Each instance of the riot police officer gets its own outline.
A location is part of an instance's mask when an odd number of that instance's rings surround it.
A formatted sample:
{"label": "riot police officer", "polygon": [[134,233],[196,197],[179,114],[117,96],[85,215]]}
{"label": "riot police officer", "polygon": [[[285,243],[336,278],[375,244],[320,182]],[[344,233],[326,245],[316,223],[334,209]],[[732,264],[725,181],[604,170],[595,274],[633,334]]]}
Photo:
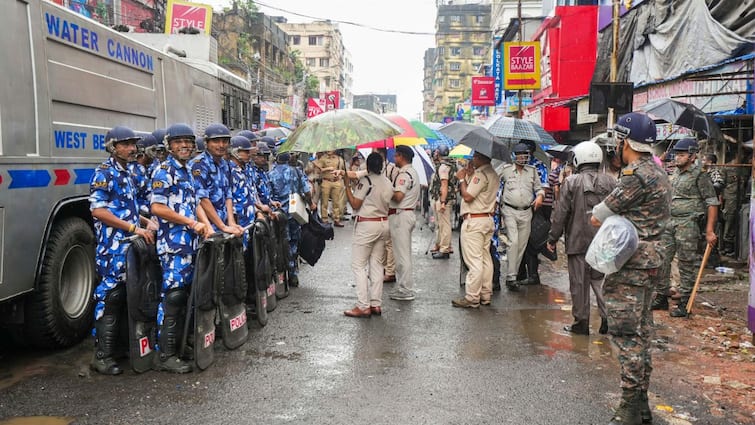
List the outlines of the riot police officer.
{"label": "riot police officer", "polygon": [[701,232],[704,231],[706,243],[714,246],[718,240],[715,231],[719,202],[712,180],[695,162],[698,145],[694,139],[686,138],[677,142],[673,147],[676,169],[671,177],[672,187],[671,217],[663,233],[663,248],[664,258],[660,282],[662,286],[658,289],[652,305],[653,310],[669,309],[668,299],[670,287],[670,275],[671,263],[675,255],[678,259],[681,297],[676,308],[669,313],[673,317],[687,317],[686,305],[690,296],[701,261],[701,253],[698,248]]}
{"label": "riot police officer", "polygon": [[310,209],[314,210],[317,207],[311,201],[311,189],[305,175],[297,170],[297,168],[289,164],[291,154],[287,153],[282,153],[278,155],[276,163],[274,167],[268,174],[271,190],[271,196],[273,200],[279,203],[282,210],[287,213],[288,221],[288,243],[289,247],[288,268],[289,285],[296,288],[299,284],[298,275],[298,248],[301,237],[301,226],[291,215],[288,210],[289,204],[289,196],[294,193],[298,193],[305,199],[310,199]]}
{"label": "riot police officer", "polygon": [[[95,291],[95,351],[90,367],[101,374],[116,375],[123,372],[113,357],[119,334],[121,312],[126,303],[125,283],[127,238],[134,235],[142,236],[147,243],[154,243],[154,232],[141,228],[136,184],[127,164],[135,160],[139,137],[129,127],[117,126],[107,132],[104,145],[110,154],[109,158],[96,168],[91,181],[89,201],[97,237],[96,261],[97,273],[102,278]],[[141,218],[145,225],[148,220]]]}
{"label": "riot police officer", "polygon": [[256,208],[257,196],[255,188],[248,180],[248,175],[246,169],[251,158],[252,144],[246,137],[237,135],[231,138],[231,170],[232,192],[235,220],[241,227],[246,227],[254,221],[257,210]]}
{"label": "riot police officer", "polygon": [[204,138],[206,145],[206,151],[191,160],[190,165],[201,207],[216,230],[240,236],[244,230],[235,223],[233,201],[231,191],[230,172],[228,163],[225,159],[231,139],[230,132],[227,127],[222,124],[211,124],[205,129]]}
{"label": "riot police officer", "polygon": [[653,287],[658,271],[662,264],[661,235],[670,215],[671,187],[667,174],[653,160],[653,145],[656,140],[656,125],[647,115],[634,112],[620,116],[614,129],[618,142],[617,153],[626,166],[622,171],[618,186],[600,203],[593,208],[591,223],[597,227],[611,215],[620,215],[630,221],[638,231],[639,243],[633,256],[617,272],[606,276],[603,289],[608,315],[608,332],[619,353],[618,357],[621,369],[622,400],[609,425],[651,423],[652,417],[648,402],[647,393],[652,366],[649,348],[653,331],[653,320],[650,308]]}
{"label": "riot police officer", "polygon": [[158,308],[157,322],[159,329],[155,370],[179,373],[191,372],[191,365],[179,357],[178,346],[183,330],[183,310],[186,306],[188,298],[187,287],[191,285],[194,269],[194,262],[199,236],[208,237],[212,232],[212,228],[203,210],[199,205],[193,177],[188,164],[194,150],[195,135],[192,129],[185,124],[175,124],[168,127],[165,138],[169,152],[168,158],[162,163],[153,176],[152,187],[151,212],[158,218],[157,249],[163,272],[161,302]]}

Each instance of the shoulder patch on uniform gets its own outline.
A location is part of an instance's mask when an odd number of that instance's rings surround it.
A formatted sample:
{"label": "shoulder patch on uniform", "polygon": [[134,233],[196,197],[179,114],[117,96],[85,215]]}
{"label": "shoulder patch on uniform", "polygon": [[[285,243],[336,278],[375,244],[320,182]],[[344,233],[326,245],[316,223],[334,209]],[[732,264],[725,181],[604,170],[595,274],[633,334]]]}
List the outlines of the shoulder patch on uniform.
{"label": "shoulder patch on uniform", "polygon": [[479,177],[475,176],[472,181],[473,184],[478,184],[480,180]]}
{"label": "shoulder patch on uniform", "polygon": [[95,181],[97,182],[93,182],[92,186],[97,189],[104,188],[106,188],[108,184],[107,181]]}
{"label": "shoulder patch on uniform", "polygon": [[404,185],[405,183],[405,179],[402,178],[398,180],[397,184],[400,185]]}
{"label": "shoulder patch on uniform", "polygon": [[201,174],[202,174],[200,169],[196,169],[192,171],[192,174],[195,176],[201,176]]}
{"label": "shoulder patch on uniform", "polygon": [[159,180],[153,180],[152,184],[152,188],[154,189],[158,189],[163,187],[163,182]]}
{"label": "shoulder patch on uniform", "polygon": [[363,183],[360,182],[357,187],[357,190],[361,190],[363,187]]}
{"label": "shoulder patch on uniform", "polygon": [[167,164],[162,164],[161,163],[160,168],[165,170],[169,169],[169,165]]}
{"label": "shoulder patch on uniform", "polygon": [[626,168],[622,170],[622,175],[625,176],[630,176],[634,175],[634,169]]}
{"label": "shoulder patch on uniform", "polygon": [[109,169],[110,167],[110,165],[106,163],[103,163],[99,165],[99,168],[102,169]]}

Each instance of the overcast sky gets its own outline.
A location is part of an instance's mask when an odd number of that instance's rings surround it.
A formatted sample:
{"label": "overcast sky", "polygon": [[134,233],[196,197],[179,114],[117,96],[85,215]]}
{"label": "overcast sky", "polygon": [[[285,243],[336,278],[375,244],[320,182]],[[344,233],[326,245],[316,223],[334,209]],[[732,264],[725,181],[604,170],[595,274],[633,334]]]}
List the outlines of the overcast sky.
{"label": "overcast sky", "polygon": [[[434,46],[434,37],[430,35],[409,35],[382,32],[340,23],[339,27],[343,36],[344,45],[351,55],[354,68],[352,90],[354,94],[397,94],[398,113],[409,118],[420,118],[422,109],[423,54],[426,49]],[[436,9],[434,0],[389,0],[371,1],[349,0],[262,0],[258,5],[261,12],[273,16],[285,16],[291,23],[308,22],[316,20],[297,16],[277,10],[271,7],[323,19],[354,22],[363,25],[384,29],[434,33]],[[198,3],[210,4],[217,8],[230,5],[231,0],[197,0]]]}

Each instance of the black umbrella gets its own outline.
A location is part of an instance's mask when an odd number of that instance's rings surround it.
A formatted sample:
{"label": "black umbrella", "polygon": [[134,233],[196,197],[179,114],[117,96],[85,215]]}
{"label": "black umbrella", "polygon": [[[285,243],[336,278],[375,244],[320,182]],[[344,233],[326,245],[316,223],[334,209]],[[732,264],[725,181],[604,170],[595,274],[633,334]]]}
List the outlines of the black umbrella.
{"label": "black umbrella", "polygon": [[552,156],[559,159],[563,162],[568,162],[573,147],[569,145],[562,145],[552,145],[547,147],[546,152]]}
{"label": "black umbrella", "polygon": [[651,102],[643,106],[641,109],[653,116],[673,124],[693,130],[703,135],[708,139],[722,140],[723,135],[720,129],[713,119],[700,109],[693,105],[668,98],[663,98]]}
{"label": "black umbrella", "polygon": [[488,157],[500,159],[506,161],[511,161],[511,156],[510,151],[507,145],[481,126],[471,124],[457,121],[455,121],[437,129],[442,133],[458,143],[466,146]]}

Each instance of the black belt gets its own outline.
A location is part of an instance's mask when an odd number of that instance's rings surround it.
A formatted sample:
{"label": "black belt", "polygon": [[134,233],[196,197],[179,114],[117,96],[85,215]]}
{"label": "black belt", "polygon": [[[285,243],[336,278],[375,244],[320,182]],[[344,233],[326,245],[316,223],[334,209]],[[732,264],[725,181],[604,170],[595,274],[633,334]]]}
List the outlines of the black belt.
{"label": "black belt", "polygon": [[508,203],[504,203],[504,205],[517,210],[524,211],[529,210],[531,207],[531,205],[529,205],[525,207],[519,207],[512,205]]}

